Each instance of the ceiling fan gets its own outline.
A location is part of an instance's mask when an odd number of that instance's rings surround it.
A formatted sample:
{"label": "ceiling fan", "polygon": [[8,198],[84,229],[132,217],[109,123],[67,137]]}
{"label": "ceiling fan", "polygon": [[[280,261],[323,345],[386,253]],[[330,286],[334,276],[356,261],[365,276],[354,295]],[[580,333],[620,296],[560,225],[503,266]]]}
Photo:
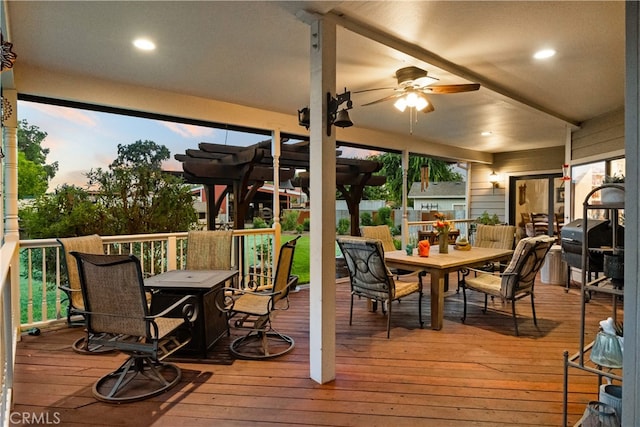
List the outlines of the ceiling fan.
{"label": "ceiling fan", "polygon": [[474,91],[478,90],[481,85],[476,83],[468,84],[434,85],[439,79],[429,76],[427,71],[414,66],[409,66],[397,70],[395,74],[397,80],[398,86],[394,87],[367,89],[360,91],[356,91],[353,93],[360,93],[379,90],[387,90],[394,89],[396,93],[362,105],[365,106],[371,105],[396,99],[394,106],[402,112],[408,107],[418,111],[431,112],[435,109],[432,103],[425,94],[447,94]]}

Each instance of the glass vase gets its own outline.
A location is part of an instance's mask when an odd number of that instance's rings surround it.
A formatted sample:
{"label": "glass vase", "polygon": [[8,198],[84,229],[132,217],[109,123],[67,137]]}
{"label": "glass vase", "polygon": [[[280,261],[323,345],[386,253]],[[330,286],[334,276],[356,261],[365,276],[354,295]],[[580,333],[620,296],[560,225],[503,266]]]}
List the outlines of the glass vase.
{"label": "glass vase", "polygon": [[590,355],[590,360],[598,365],[609,368],[622,368],[623,356],[619,341],[615,335],[609,334],[602,332],[598,332],[595,339]]}

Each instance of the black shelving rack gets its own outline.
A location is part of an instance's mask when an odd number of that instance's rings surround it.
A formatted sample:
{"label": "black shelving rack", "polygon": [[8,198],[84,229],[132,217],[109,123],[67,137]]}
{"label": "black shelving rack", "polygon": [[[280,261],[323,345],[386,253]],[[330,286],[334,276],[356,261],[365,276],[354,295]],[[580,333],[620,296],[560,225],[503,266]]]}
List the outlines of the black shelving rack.
{"label": "black shelving rack", "polygon": [[[586,305],[592,292],[603,293],[612,295],[612,318],[617,319],[617,300],[624,295],[623,287],[613,283],[608,276],[599,277],[594,280],[588,275],[589,267],[589,251],[594,249],[604,251],[610,250],[612,252],[620,247],[618,240],[620,224],[619,219],[619,212],[624,209],[624,200],[598,203],[594,203],[593,197],[598,191],[602,196],[602,190],[613,189],[624,195],[624,185],[618,184],[604,184],[591,190],[585,198],[583,205],[583,229],[584,235],[582,244],[581,289],[580,347],[576,353],[569,355],[568,351],[564,351],[563,416],[563,426],[567,426],[568,410],[568,378],[569,368],[575,368],[598,375],[598,388],[604,377],[609,380],[622,382],[622,374],[619,369],[613,370],[600,366],[585,365],[585,355],[591,351],[594,342],[585,343],[585,327]],[[604,210],[610,221],[613,235],[611,248],[589,248],[587,228],[588,213],[592,210]],[[583,420],[579,420],[574,426],[579,426]]]}

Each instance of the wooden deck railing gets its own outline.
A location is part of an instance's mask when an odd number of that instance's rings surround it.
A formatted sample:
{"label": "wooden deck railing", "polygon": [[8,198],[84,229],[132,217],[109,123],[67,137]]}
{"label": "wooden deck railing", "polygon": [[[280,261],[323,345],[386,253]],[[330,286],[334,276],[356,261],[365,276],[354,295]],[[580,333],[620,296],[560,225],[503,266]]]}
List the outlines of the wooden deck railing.
{"label": "wooden deck railing", "polygon": [[[22,328],[41,327],[53,322],[65,320],[65,295],[60,289],[60,285],[64,282],[63,251],[56,239],[20,240],[20,308]],[[131,254],[140,258],[144,275],[155,275],[172,269],[182,269],[186,268],[187,232],[114,236],[102,236],[105,253],[112,254]],[[269,287],[271,282],[274,254],[275,230],[270,228],[234,231],[232,262],[240,271],[238,283],[239,287],[252,286]]]}
{"label": "wooden deck railing", "polygon": [[18,242],[5,242],[0,249],[0,305],[2,324],[0,328],[0,388],[2,396],[0,404],[0,424],[4,426],[9,418],[13,393],[13,376],[16,345],[18,334],[18,316],[15,309],[17,300],[12,294],[12,282],[17,277],[18,257]]}
{"label": "wooden deck railing", "polygon": [[[408,229],[407,241],[415,243],[418,239],[418,231],[422,231],[433,230],[437,221],[405,221],[407,231]],[[476,219],[447,219],[451,224],[452,229],[458,229],[461,235],[467,236],[471,242],[473,238],[472,224],[476,223]]]}

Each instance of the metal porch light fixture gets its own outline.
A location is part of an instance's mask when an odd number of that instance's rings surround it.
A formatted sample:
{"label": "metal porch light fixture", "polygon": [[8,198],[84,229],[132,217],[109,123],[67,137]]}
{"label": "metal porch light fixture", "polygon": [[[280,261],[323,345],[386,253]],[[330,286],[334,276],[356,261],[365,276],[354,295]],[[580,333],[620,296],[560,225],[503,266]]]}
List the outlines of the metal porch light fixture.
{"label": "metal porch light fixture", "polygon": [[492,185],[492,190],[494,195],[495,193],[495,189],[498,188],[499,188],[499,178],[498,174],[494,171],[492,171],[492,172],[489,176],[489,181]]}
{"label": "metal porch light fixture", "polygon": [[[345,89],[344,93],[338,94],[334,98],[328,91],[327,96],[327,105],[326,128],[327,136],[331,136],[331,126],[334,125],[341,128],[353,126],[353,123],[348,114],[348,110],[352,108],[351,93]],[[309,129],[310,123],[310,108],[307,106],[297,111],[298,113],[298,121],[299,125]],[[338,111],[339,107],[344,103],[346,103],[346,107]]]}

